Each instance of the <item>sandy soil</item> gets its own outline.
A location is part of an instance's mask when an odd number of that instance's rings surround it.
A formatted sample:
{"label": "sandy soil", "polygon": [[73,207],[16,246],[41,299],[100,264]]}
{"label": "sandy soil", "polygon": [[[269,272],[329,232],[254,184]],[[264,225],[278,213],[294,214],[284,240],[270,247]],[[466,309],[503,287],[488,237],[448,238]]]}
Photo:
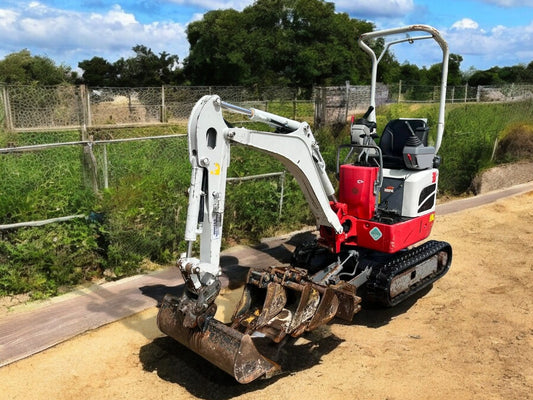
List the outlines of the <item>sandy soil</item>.
{"label": "sandy soil", "polygon": [[196,399],[390,399],[533,399],[533,192],[470,210],[437,218],[432,238],[449,241],[455,250],[451,271],[421,296],[394,309],[384,310],[362,310],[350,324],[334,323],[315,331],[284,351],[287,373],[272,379],[243,386],[158,331],[155,320],[157,310],[153,309],[87,333],[39,354],[0,369],[0,399]]}

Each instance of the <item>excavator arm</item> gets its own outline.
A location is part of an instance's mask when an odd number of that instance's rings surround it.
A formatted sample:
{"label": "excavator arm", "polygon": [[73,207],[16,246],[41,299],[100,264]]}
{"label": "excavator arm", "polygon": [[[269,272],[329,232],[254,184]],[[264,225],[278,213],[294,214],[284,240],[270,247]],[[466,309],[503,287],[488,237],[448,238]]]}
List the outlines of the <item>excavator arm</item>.
{"label": "excavator arm", "polygon": [[[159,329],[236,378],[240,383],[247,383],[261,376],[269,377],[281,369],[278,365],[261,354],[254,345],[252,335],[272,334],[274,324],[278,327],[273,339],[278,343],[287,333],[295,337],[329,321],[336,315],[341,301],[346,304],[339,312],[349,321],[357,310],[360,299],[355,296],[355,290],[334,289],[312,282],[302,270],[272,268],[267,272],[251,271],[242,297],[233,317],[233,325],[229,327],[214,318],[216,307],[215,300],[220,291],[220,258],[227,169],[229,165],[231,144],[236,143],[264,151],[280,161],[297,180],[316,218],[318,225],[327,226],[339,234],[344,230],[336,214],[331,208],[330,201],[336,201],[333,187],[326,173],[325,164],[309,125],[255,109],[248,110],[222,101],[217,95],[202,97],[193,108],[188,127],[189,155],[192,168],[185,236],[187,251],[178,261],[178,267],[185,281],[186,289],[181,297],[166,295],[161,304],[157,320]],[[275,128],[277,132],[260,131],[231,127],[224,121],[223,109],[247,115],[253,121],[260,121]],[[194,256],[199,238],[199,256]],[[286,290],[296,293],[288,298]]]}
{"label": "excavator arm", "polygon": [[[334,189],[326,173],[324,161],[320,153],[318,145],[307,123],[295,121],[256,109],[249,110],[224,102],[216,95],[202,97],[194,107],[188,124],[189,155],[192,168],[185,236],[188,246],[187,254],[179,260],[178,264],[188,290],[186,326],[193,327],[197,325],[197,317],[203,316],[218,295],[220,288],[218,277],[220,273],[219,261],[221,244],[227,170],[230,162],[230,143],[237,143],[266,152],[280,161],[295,178],[299,184],[317,221],[317,225],[332,227],[337,233],[341,233],[343,229],[337,216],[330,206],[330,201],[335,201]],[[225,121],[222,113],[223,109],[248,115],[251,120],[263,122],[284,131],[284,133],[269,132],[230,127]],[[193,257],[193,245],[200,236],[200,251],[199,258]]]}

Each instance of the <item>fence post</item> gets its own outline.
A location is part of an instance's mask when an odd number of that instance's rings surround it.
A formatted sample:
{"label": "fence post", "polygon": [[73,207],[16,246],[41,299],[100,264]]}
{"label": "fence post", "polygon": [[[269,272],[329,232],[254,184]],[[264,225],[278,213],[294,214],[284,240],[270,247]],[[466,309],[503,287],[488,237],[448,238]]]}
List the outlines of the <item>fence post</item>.
{"label": "fence post", "polygon": [[81,140],[88,142],[83,147],[83,156],[82,160],[83,172],[87,184],[91,187],[95,194],[99,193],[98,192],[97,168],[97,164],[93,149],[92,137],[88,136],[86,127],[84,124],[81,129]]}
{"label": "fence post", "polygon": [[490,161],[494,161],[494,159],[498,144],[498,137],[496,137],[493,147],[493,148]]}
{"label": "fence post", "polygon": [[345,96],[346,96],[345,103],[346,101],[345,111],[345,115],[344,122],[347,121],[349,113],[350,94],[350,81],[347,80],[345,83],[346,87],[346,91]]}
{"label": "fence post", "polygon": [[319,87],[315,89],[315,95],[314,93],[315,98],[314,115],[314,125],[315,129],[319,128],[325,124],[325,119],[323,111],[323,102],[325,101],[324,97],[324,88]]}
{"label": "fence post", "polygon": [[5,119],[5,123],[6,129],[10,131],[14,130],[13,120],[12,117],[10,104],[9,93],[5,85],[2,85],[2,93],[4,108]]}
{"label": "fence post", "polygon": [[468,83],[466,83],[465,86],[465,91],[464,102],[467,103],[468,96],[467,98],[468,91]]}
{"label": "fence post", "polygon": [[108,189],[109,187],[108,167],[108,165],[107,144],[105,142],[103,145],[103,173],[104,185],[104,189]]}
{"label": "fence post", "polygon": [[[85,92],[86,92],[86,87],[84,84],[80,84],[78,88],[79,98],[79,102],[81,109],[81,119],[80,124],[82,127],[87,125],[87,108]],[[83,140],[83,131],[80,131],[80,140]]]}
{"label": "fence post", "polygon": [[398,99],[397,103],[401,103],[401,98],[402,84],[402,80],[399,80],[398,98]]}
{"label": "fence post", "polygon": [[285,169],[280,177],[280,184],[281,188],[280,193],[279,212],[279,218],[281,218],[282,214],[283,205],[284,195],[284,189],[286,170],[285,172]]}
{"label": "fence post", "polygon": [[160,122],[164,123],[167,122],[166,114],[165,97],[165,88],[163,84],[161,87],[161,99]]}

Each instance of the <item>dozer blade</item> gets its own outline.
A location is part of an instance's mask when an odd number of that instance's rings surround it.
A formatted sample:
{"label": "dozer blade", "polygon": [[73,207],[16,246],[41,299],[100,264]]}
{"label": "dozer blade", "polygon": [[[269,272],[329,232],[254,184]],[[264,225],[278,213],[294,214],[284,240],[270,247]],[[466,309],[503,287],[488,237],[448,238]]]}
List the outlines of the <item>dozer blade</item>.
{"label": "dozer blade", "polygon": [[184,314],[178,309],[179,298],[167,295],[163,300],[157,318],[157,323],[160,330],[232,376],[240,383],[246,384],[260,377],[270,378],[281,370],[279,365],[260,354],[253,342],[251,337],[227,326],[213,318],[206,321],[204,329],[197,328],[184,328],[183,323]]}

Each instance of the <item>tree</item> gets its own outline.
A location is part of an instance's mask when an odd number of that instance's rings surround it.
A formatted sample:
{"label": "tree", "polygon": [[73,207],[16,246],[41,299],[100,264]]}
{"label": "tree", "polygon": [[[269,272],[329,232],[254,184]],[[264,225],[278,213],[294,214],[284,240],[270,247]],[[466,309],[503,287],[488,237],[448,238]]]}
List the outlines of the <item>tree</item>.
{"label": "tree", "polygon": [[[449,57],[447,80],[448,85],[453,86],[458,86],[463,84],[463,75],[460,69],[460,65],[463,60],[462,56],[452,53]],[[427,70],[422,70],[424,71],[422,79],[424,85],[434,85],[441,80],[442,72],[442,63],[438,63],[433,65]]]}
{"label": "tree", "polygon": [[78,63],[78,67],[83,70],[83,82],[88,85],[94,87],[98,87],[113,86],[116,81],[116,71],[114,65],[110,63],[106,60],[100,57],[92,57],[92,59],[83,61]]}
{"label": "tree", "polygon": [[190,45],[190,54],[184,61],[184,73],[193,84],[219,84],[272,85],[279,84],[304,87],[310,87],[315,84],[342,84],[347,80],[358,82],[369,79],[370,70],[368,59],[357,46],[357,38],[361,34],[372,30],[373,24],[350,18],[346,13],[335,13],[334,4],[321,0],[258,0],[241,12],[233,10],[217,10],[206,13],[202,20],[188,24],[187,35]]}
{"label": "tree", "polygon": [[78,63],[79,67],[84,70],[82,78],[83,82],[91,86],[160,86],[166,84],[178,84],[183,82],[182,70],[179,66],[179,59],[177,55],[172,55],[166,52],[162,52],[157,55],[149,48],[143,45],[137,45],[132,48],[136,56],[127,59],[121,58],[112,64],[100,57],[95,57]]}
{"label": "tree", "polygon": [[159,86],[163,84],[177,83],[180,72],[178,64],[179,59],[177,55],[171,55],[165,52],[159,53],[159,57],[150,49],[143,45],[135,45],[132,49],[135,53],[134,57],[126,59],[122,58],[114,63],[117,75],[117,83],[121,86]]}
{"label": "tree", "polygon": [[244,51],[249,48],[246,42],[254,43],[255,39],[255,32],[251,31],[245,40],[246,33],[240,19],[242,14],[232,9],[226,10],[216,10],[208,12],[204,15],[202,20],[190,23],[187,29],[187,35],[190,46],[189,56],[184,61],[184,74],[191,83],[199,85],[216,84],[232,85],[242,83],[245,77],[249,77],[251,72],[250,67],[244,60]]}
{"label": "tree", "polygon": [[468,79],[468,84],[474,86],[482,85],[483,86],[498,85],[516,83],[533,83],[533,61],[526,66],[524,65],[518,65],[506,67],[493,67],[487,70],[473,72]]}
{"label": "tree", "polygon": [[53,85],[73,81],[74,75],[69,67],[62,65],[56,66],[53,60],[47,57],[39,56],[32,56],[29,50],[25,49],[19,52],[10,54],[0,61],[0,82],[11,84],[30,84]]}

